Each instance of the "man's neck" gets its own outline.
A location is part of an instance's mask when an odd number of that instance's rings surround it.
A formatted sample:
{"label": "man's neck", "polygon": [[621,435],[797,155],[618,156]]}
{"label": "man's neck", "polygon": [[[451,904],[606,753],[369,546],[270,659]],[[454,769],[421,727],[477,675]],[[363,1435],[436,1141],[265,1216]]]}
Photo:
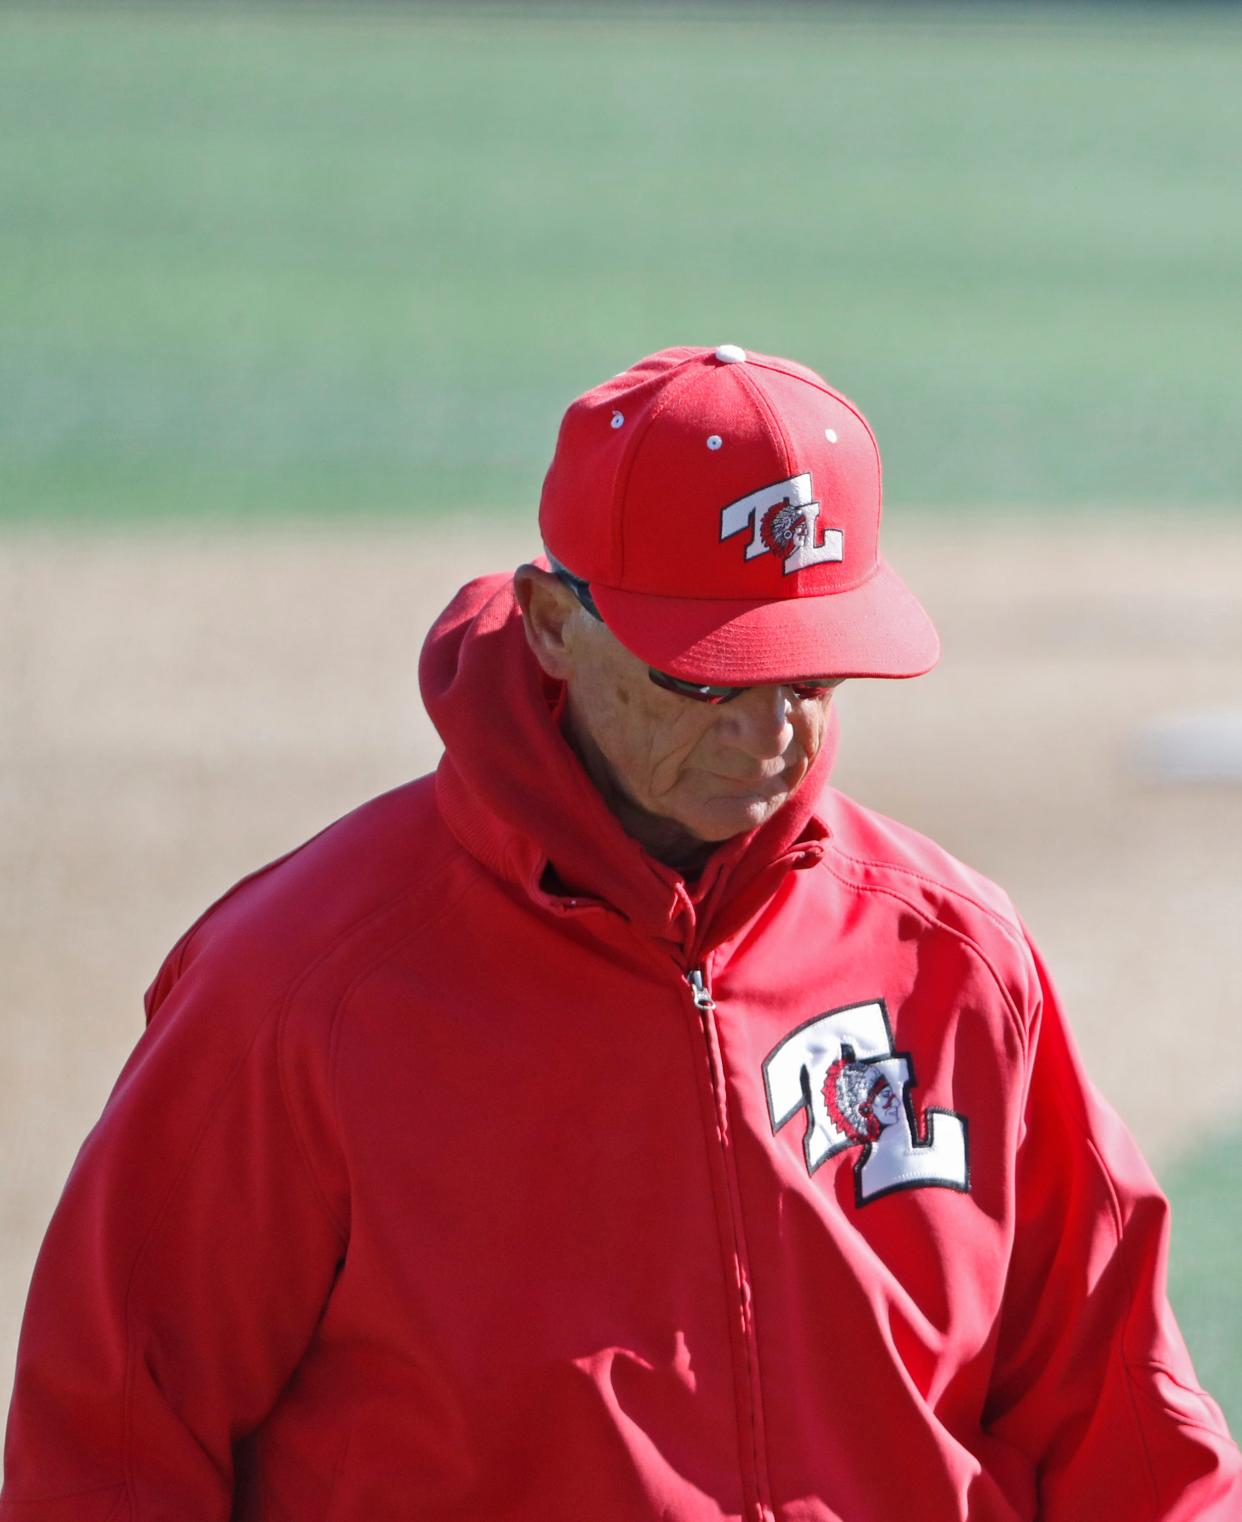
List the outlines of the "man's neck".
{"label": "man's neck", "polygon": [[605,756],[584,728],[573,723],[571,707],[567,706],[562,729],[567,741],[575,752],[609,809],[629,836],[637,841],[650,856],[689,879],[698,875],[719,843],[702,840],[671,819],[650,812],[634,801],[619,785]]}

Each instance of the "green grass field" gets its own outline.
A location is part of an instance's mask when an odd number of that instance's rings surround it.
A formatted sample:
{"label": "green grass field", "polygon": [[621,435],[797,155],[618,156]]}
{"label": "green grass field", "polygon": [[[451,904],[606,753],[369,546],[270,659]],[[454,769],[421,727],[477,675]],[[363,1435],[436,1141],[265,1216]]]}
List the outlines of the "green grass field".
{"label": "green grass field", "polygon": [[1173,1235],[1170,1263],[1170,1295],[1201,1379],[1225,1410],[1236,1438],[1242,1436],[1242,1295],[1242,1216],[1239,1212],[1239,1178],[1242,1174],[1242,1131],[1217,1139],[1185,1159],[1162,1181],[1174,1202]]}
{"label": "green grass field", "polygon": [[33,518],[524,508],[536,493],[557,417],[573,393],[664,343],[730,341],[796,355],[822,369],[869,410],[885,448],[891,499],[928,505],[1236,505],[1242,496],[1242,199],[1237,192],[1242,13],[1224,8],[761,7],[305,8],[47,6],[0,10],[0,515]]}

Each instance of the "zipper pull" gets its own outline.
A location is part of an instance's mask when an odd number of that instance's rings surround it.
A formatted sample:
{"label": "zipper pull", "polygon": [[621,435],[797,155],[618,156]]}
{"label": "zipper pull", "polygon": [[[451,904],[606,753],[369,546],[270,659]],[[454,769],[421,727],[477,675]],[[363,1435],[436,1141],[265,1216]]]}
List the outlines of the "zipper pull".
{"label": "zipper pull", "polygon": [[703,972],[700,968],[694,968],[686,974],[686,980],[691,987],[696,1007],[701,1010],[711,1010],[715,1009],[715,1003],[706,984]]}

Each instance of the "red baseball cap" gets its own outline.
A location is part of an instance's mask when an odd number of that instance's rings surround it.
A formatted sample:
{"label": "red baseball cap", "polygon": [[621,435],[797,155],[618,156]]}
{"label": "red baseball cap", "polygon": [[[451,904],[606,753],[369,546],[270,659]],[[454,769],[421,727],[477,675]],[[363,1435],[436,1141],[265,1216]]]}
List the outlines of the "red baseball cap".
{"label": "red baseball cap", "polygon": [[726,345],[717,348],[677,347],[655,353],[573,401],[564,417],[541,497],[540,524],[544,545],[559,564],[589,585],[598,611],[619,641],[649,665],[690,681],[747,686],[808,676],[911,677],[928,671],[939,657],[939,637],[920,603],[878,553],[882,469],[874,436],[860,412],[813,371],[790,361]]}

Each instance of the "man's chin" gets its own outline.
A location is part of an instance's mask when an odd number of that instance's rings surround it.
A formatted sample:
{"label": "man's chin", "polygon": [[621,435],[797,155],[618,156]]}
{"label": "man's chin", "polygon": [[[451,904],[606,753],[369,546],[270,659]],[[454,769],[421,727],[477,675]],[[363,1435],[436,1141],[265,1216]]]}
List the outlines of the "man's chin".
{"label": "man's chin", "polygon": [[789,794],[785,791],[775,792],[740,792],[711,799],[696,810],[694,820],[684,821],[689,829],[702,840],[719,843],[738,835],[750,832],[767,822],[788,800]]}

